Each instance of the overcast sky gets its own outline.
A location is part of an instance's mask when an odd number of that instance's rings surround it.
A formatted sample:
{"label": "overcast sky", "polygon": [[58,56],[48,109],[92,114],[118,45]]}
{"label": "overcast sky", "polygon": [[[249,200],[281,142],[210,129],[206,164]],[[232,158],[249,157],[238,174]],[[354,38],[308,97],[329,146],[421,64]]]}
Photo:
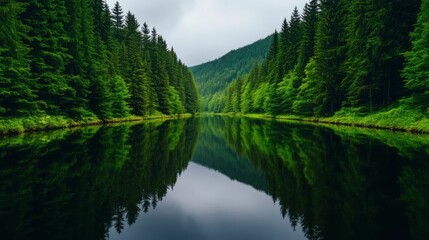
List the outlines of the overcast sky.
{"label": "overcast sky", "polygon": [[[289,18],[294,7],[297,6],[301,14],[304,4],[309,0],[118,0],[125,14],[128,10],[135,14],[140,23],[146,22],[151,28],[155,27],[167,42],[169,46],[173,46],[179,57],[189,67],[215,59],[230,51],[254,42],[271,34],[275,29],[280,30],[281,24],[285,17]],[[111,9],[117,0],[107,0]]]}

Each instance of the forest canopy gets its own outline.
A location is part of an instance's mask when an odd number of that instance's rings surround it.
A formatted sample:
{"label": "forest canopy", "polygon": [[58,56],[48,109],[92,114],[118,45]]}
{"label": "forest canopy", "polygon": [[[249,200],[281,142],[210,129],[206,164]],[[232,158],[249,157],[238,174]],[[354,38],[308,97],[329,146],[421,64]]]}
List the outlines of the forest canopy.
{"label": "forest canopy", "polygon": [[0,119],[40,116],[63,116],[75,119],[100,119],[123,118],[131,115],[142,116],[157,114],[195,113],[198,109],[198,94],[191,72],[178,58],[173,48],[168,48],[165,40],[154,28],[150,29],[146,23],[140,25],[135,16],[130,12],[125,13],[118,2],[111,9],[104,0],[2,0],[0,8]]}
{"label": "forest canopy", "polygon": [[226,90],[215,94],[213,101],[209,106],[208,112],[263,113],[273,115],[291,115],[324,117],[346,112],[361,116],[395,108],[399,111],[413,109],[413,114],[426,117],[429,113],[429,24],[429,0],[393,1],[379,0],[375,1],[355,0],[311,0],[305,6],[301,14],[296,7],[289,19],[285,19],[279,32],[275,32],[268,54],[264,62],[256,65],[248,74],[233,81]]}

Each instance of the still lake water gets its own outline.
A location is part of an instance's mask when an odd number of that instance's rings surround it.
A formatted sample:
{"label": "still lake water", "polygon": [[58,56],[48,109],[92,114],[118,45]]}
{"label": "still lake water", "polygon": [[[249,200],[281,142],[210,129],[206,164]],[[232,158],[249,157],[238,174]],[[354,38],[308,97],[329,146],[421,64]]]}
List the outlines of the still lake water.
{"label": "still lake water", "polygon": [[429,136],[342,127],[328,127],[281,122],[222,117],[207,117],[189,119],[73,129],[0,138],[0,239],[185,239],[233,240],[322,239],[429,239]]}

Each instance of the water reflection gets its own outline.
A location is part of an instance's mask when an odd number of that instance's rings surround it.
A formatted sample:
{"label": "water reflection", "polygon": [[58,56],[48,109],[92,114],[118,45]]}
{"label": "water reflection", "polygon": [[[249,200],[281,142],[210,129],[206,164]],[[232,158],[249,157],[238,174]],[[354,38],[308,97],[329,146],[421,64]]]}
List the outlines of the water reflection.
{"label": "water reflection", "polygon": [[223,239],[231,240],[236,239],[256,240],[261,239],[279,240],[284,239],[304,239],[302,232],[293,230],[290,226],[290,222],[284,220],[278,210],[280,205],[273,203],[271,197],[262,192],[256,191],[251,187],[236,181],[233,181],[221,174],[191,162],[187,169],[180,178],[174,188],[157,207],[156,211],[151,211],[127,229],[120,235],[112,229],[110,233],[110,239],[176,239],[191,240],[208,239],[212,240]]}
{"label": "water reflection", "polygon": [[0,183],[0,225],[4,239],[104,239],[107,235],[110,226],[120,233],[126,224],[133,224],[139,216],[139,212],[155,208],[165,195],[168,188],[173,187],[180,172],[184,170],[191,158],[197,137],[197,123],[192,119],[161,123],[157,122],[132,126],[128,125],[103,128],[87,128],[71,131],[59,131],[47,134],[30,135],[1,140]]}
{"label": "water reflection", "polygon": [[429,235],[429,161],[429,140],[427,136],[348,128],[329,128],[307,125],[235,118],[211,117],[99,128],[93,127],[0,139],[0,229],[5,239],[256,239],[428,239]]}
{"label": "water reflection", "polygon": [[[267,193],[280,203],[282,215],[291,220],[293,226],[301,225],[307,239],[428,239],[429,207],[427,203],[429,196],[429,141],[428,136],[411,135],[400,133],[337,127],[333,129],[297,124],[235,118],[208,118],[205,125],[210,127],[216,136],[223,135],[229,147],[240,156],[249,159],[254,167],[263,171],[268,183]],[[255,188],[261,189],[258,184]]]}

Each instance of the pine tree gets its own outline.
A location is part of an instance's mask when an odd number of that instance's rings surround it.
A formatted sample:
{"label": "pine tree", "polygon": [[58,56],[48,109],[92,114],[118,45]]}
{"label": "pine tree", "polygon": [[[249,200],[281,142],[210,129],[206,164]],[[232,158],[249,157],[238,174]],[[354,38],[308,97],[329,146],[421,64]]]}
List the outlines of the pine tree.
{"label": "pine tree", "polygon": [[152,31],[151,42],[151,64],[152,80],[154,84],[154,88],[157,95],[158,103],[158,111],[165,114],[170,114],[169,103],[169,83],[168,74],[166,70],[166,61],[164,51],[166,51],[166,45],[162,37],[159,36],[155,28],[154,27]]}
{"label": "pine tree", "polygon": [[130,112],[130,109],[128,105],[128,100],[131,96],[128,90],[127,84],[126,83],[123,78],[119,76],[115,76],[112,80],[112,84],[110,88],[111,89],[112,97],[112,116],[116,118],[121,118],[129,116]]}
{"label": "pine tree", "polygon": [[300,115],[307,116],[314,116],[316,107],[318,103],[318,99],[317,95],[319,92],[318,87],[318,83],[322,81],[317,71],[315,60],[314,58],[311,58],[305,69],[305,77],[302,82],[301,86],[299,88],[298,93],[292,107],[293,112]]}
{"label": "pine tree", "polygon": [[[409,48],[409,42],[408,35],[414,20],[414,13],[416,6],[416,1],[407,1],[406,3],[402,1],[370,1],[356,0],[351,3],[347,29],[347,46],[348,50],[347,59],[347,75],[343,85],[348,91],[348,100],[347,104],[356,107],[365,107],[362,109],[371,111],[378,106],[385,106],[389,104],[400,96],[402,85],[402,81],[398,72],[402,67],[403,59],[400,53]],[[398,14],[404,15],[399,20]]]}
{"label": "pine tree", "polygon": [[295,7],[292,14],[289,24],[287,42],[286,40],[285,49],[285,53],[286,57],[285,62],[282,63],[283,69],[285,74],[289,72],[291,70],[293,70],[297,62],[298,56],[298,51],[300,42],[301,34],[301,20],[299,12],[297,8],[298,7]]}
{"label": "pine tree", "polygon": [[[299,86],[301,83],[300,79],[295,77],[290,77],[296,75],[293,71],[298,59],[298,52],[301,36],[301,22],[299,13],[296,6],[292,14],[290,22],[287,28],[282,29],[281,40],[281,45],[279,63],[279,69],[281,69],[281,74],[278,81],[271,92],[272,94],[271,108],[270,113],[275,115],[283,113],[290,113],[292,108],[292,104],[296,96]],[[286,22],[284,22],[282,26],[286,26]]]}
{"label": "pine tree", "polygon": [[106,120],[114,117],[112,106],[113,106],[112,83],[112,79],[110,75],[107,67],[109,62],[107,49],[104,45],[102,40],[100,36],[96,36],[95,41],[95,59],[97,59],[94,68],[94,74],[95,78],[91,80],[91,92],[89,96],[91,110],[101,119]]}
{"label": "pine tree", "polygon": [[122,8],[119,3],[118,0],[115,4],[115,5],[112,10],[112,15],[111,17],[113,25],[114,33],[117,40],[120,41],[122,40],[122,32],[124,25],[124,17]]}
{"label": "pine tree", "polygon": [[150,31],[148,26],[145,22],[142,27],[142,34],[143,62],[143,69],[146,74],[144,84],[144,88],[146,93],[149,97],[146,108],[148,113],[151,114],[155,113],[158,107],[158,102],[157,95],[154,89],[154,84],[152,80],[151,57],[151,50],[153,49],[151,41]]}
{"label": "pine tree", "polygon": [[22,1],[27,4],[27,8],[20,16],[24,24],[29,25],[28,37],[25,41],[31,48],[29,55],[31,70],[33,81],[36,81],[38,86],[37,93],[39,99],[43,101],[43,108],[48,114],[57,115],[61,115],[65,109],[73,100],[76,92],[68,85],[67,80],[64,74],[65,67],[71,56],[67,52],[67,46],[69,39],[63,25],[67,24],[67,13],[64,0],[31,0],[29,1]]}
{"label": "pine tree", "polygon": [[130,105],[133,110],[132,113],[136,115],[143,116],[149,114],[148,110],[149,106],[150,96],[146,85],[149,77],[147,74],[147,65],[143,63],[142,54],[143,50],[142,45],[142,35],[139,29],[139,25],[134,15],[129,12],[126,17],[126,22],[124,30],[124,40],[126,48],[125,50],[126,68],[123,69],[125,80],[129,87],[131,95],[130,101]]}
{"label": "pine tree", "polygon": [[69,41],[68,44],[68,53],[71,57],[65,69],[66,76],[68,80],[69,85],[74,91],[73,99],[68,106],[65,107],[69,115],[75,118],[79,118],[92,115],[89,109],[89,102],[88,100],[90,83],[93,78],[94,68],[94,41],[94,24],[93,9],[88,0],[75,0],[73,1],[67,1],[67,9],[69,18],[65,28],[68,34]]}
{"label": "pine tree", "polygon": [[[277,87],[281,80],[283,76],[280,75],[282,66],[280,66],[279,61],[280,48],[279,47],[280,43],[279,39],[279,35],[277,31],[275,31],[271,46],[268,54],[266,62],[269,70],[268,76],[268,82],[270,83],[270,87],[268,93],[268,98],[264,108],[266,112],[270,113],[275,115],[281,112],[281,98],[276,91]],[[227,101],[228,103],[228,98]]]}
{"label": "pine tree", "polygon": [[280,36],[278,60],[279,68],[279,75],[281,79],[286,73],[287,69],[285,68],[287,60],[287,56],[288,52],[287,48],[289,44],[289,25],[287,19],[284,19],[281,30]]}
{"label": "pine tree", "polygon": [[26,36],[26,28],[18,17],[24,10],[24,5],[11,0],[4,0],[0,6],[0,95],[0,116],[12,117],[27,116],[36,114],[38,110],[37,97],[34,93],[35,86],[31,79],[28,57],[29,48],[23,44],[23,40]]}
{"label": "pine tree", "polygon": [[429,18],[429,0],[422,0],[421,7],[416,26],[414,30],[411,34],[412,44],[412,50],[405,54],[406,60],[405,69],[404,67],[403,75],[405,79],[405,87],[410,90],[413,96],[415,103],[416,104],[422,107],[423,112],[428,112],[429,104],[429,24],[428,26]]}
{"label": "pine tree", "polygon": [[310,59],[314,54],[315,36],[316,34],[317,20],[319,12],[319,5],[318,0],[312,0],[307,4],[305,5],[302,22],[302,28],[301,26],[302,34],[300,44],[298,52],[298,56],[297,63],[295,67],[295,71],[298,77],[302,79],[305,77],[304,70]]}
{"label": "pine tree", "polygon": [[[199,94],[192,74],[188,68],[184,65],[182,63],[181,67],[183,75],[183,83],[185,91],[185,111],[188,113],[195,114],[199,109]],[[220,113],[220,109],[219,107],[219,111]]]}
{"label": "pine tree", "polygon": [[340,108],[344,97],[344,92],[339,87],[344,76],[342,68],[346,57],[345,36],[345,24],[347,9],[347,1],[343,0],[321,0],[321,11],[317,27],[315,45],[315,59],[314,57],[316,71],[318,72],[320,81],[313,79],[308,79],[310,85],[310,81],[316,81],[317,87],[317,93],[312,94],[316,97],[318,105],[314,111],[316,115],[332,114]]}
{"label": "pine tree", "polygon": [[278,64],[279,44],[279,35],[277,31],[275,31],[271,45],[266,59],[267,67],[269,70],[268,76],[268,80],[270,83],[274,83],[279,81],[279,68]]}

